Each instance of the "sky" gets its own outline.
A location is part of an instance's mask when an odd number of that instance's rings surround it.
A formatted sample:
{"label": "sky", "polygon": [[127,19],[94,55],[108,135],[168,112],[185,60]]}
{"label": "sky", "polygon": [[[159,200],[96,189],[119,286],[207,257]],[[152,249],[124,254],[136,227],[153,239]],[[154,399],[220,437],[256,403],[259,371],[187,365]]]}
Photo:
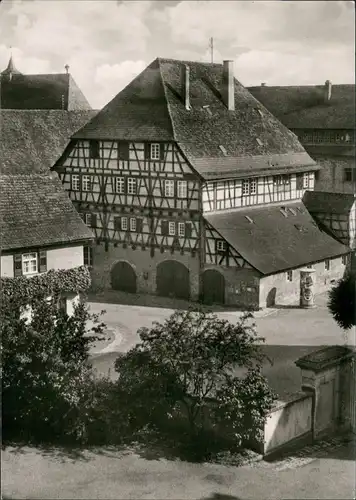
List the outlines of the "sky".
{"label": "sky", "polygon": [[306,1],[296,0],[244,1],[224,0],[197,1],[131,0],[127,1],[101,0],[3,0],[0,4],[0,70],[6,68],[11,51],[17,69],[25,74],[50,73],[65,73],[64,66],[68,64],[73,77],[95,110],[103,107],[156,57],[210,62],[211,58],[209,42],[211,36],[214,41],[214,62],[222,62],[225,58],[234,60],[235,77],[245,86],[260,85],[262,81],[269,85],[296,85],[309,84],[322,85],[327,80],[337,83],[355,83],[355,3],[350,1]]}

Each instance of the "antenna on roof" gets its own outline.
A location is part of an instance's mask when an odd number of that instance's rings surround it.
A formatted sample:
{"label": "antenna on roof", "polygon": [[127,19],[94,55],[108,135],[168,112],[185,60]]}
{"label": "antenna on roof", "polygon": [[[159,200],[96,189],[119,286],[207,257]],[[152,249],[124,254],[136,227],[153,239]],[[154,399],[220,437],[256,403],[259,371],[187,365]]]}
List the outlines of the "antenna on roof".
{"label": "antenna on roof", "polygon": [[209,44],[211,55],[211,63],[213,63],[213,56],[214,46],[213,37],[211,37],[210,40],[210,44]]}

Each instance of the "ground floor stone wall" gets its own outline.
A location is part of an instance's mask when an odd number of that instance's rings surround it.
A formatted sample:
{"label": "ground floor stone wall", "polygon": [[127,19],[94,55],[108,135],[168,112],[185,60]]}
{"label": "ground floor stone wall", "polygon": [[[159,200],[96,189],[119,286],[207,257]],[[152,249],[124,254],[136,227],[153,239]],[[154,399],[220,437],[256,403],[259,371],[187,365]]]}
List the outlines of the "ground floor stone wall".
{"label": "ground floor stone wall", "polygon": [[[293,270],[292,281],[288,281],[286,272],[279,273],[261,278],[259,290],[260,290],[259,301],[260,307],[270,307],[276,304],[281,305],[295,303],[299,301],[300,287],[300,268]],[[329,289],[339,279],[343,276],[346,266],[342,257],[329,260],[330,267],[327,271],[324,261],[313,264],[312,267],[315,271],[314,276],[315,283],[314,290],[316,294],[324,292]]]}
{"label": "ground floor stone wall", "polygon": [[152,257],[149,249],[144,250],[138,249],[135,250],[126,248],[110,246],[106,252],[104,244],[93,246],[92,290],[98,292],[112,288],[112,277],[111,272],[116,263],[121,262],[126,262],[132,267],[136,275],[136,293],[143,294],[156,294],[156,288],[157,266],[164,261],[174,261],[182,264],[189,270],[190,299],[194,300],[198,300],[199,296],[199,260],[197,256],[194,257],[189,253],[182,254],[178,252],[171,253],[167,252],[161,253],[158,249]]}
{"label": "ground floor stone wall", "polygon": [[[187,299],[194,301],[200,301],[209,305],[220,304],[240,308],[256,309],[299,302],[300,286],[300,269],[292,270],[292,281],[285,272],[263,277],[256,269],[218,266],[210,264],[200,267],[199,257],[186,254],[156,251],[152,257],[150,250],[139,250],[125,249],[121,247],[110,247],[106,252],[104,244],[93,246],[92,288],[94,293],[115,288],[112,282],[113,278],[113,270],[118,263],[122,263],[129,268],[135,280],[135,293],[142,294],[161,295],[175,297],[176,281],[174,275],[167,284],[168,294],[161,293],[158,284],[158,269],[164,263],[178,267],[178,274],[182,270],[189,282],[187,286],[189,290]],[[329,270],[324,261],[313,264],[315,284],[314,293],[321,293],[327,290],[342,277],[346,269],[345,261],[341,257],[329,260]]]}

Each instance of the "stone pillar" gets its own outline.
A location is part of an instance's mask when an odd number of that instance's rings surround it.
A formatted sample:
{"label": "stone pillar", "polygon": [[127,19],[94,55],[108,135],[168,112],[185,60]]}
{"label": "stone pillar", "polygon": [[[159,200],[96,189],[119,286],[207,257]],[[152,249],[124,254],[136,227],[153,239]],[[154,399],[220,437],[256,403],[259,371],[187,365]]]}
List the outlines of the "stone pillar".
{"label": "stone pillar", "polygon": [[315,307],[314,300],[314,293],[315,273],[314,269],[305,268],[300,271],[300,307],[305,308],[310,308]]}
{"label": "stone pillar", "polygon": [[302,390],[313,393],[314,397],[313,412],[313,438],[315,439],[328,433],[351,428],[352,412],[352,404],[354,401],[352,394],[354,384],[352,383],[350,365],[355,355],[355,351],[349,347],[343,346],[329,346],[298,359],[295,363],[301,370],[302,380]]}

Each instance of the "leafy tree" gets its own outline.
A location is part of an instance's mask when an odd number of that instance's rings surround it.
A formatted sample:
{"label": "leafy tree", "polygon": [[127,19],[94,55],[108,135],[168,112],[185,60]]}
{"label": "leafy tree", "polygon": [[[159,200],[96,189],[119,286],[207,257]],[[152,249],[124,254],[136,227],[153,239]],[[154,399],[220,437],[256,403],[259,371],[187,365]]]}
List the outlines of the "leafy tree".
{"label": "leafy tree", "polygon": [[328,308],[334,319],[341,328],[348,330],[356,325],[356,272],[354,271],[346,274],[329,292]]}
{"label": "leafy tree", "polygon": [[[41,441],[85,440],[86,426],[86,417],[95,402],[94,378],[89,359],[89,350],[92,343],[103,336],[104,324],[99,322],[99,316],[90,314],[85,303],[80,303],[75,307],[74,314],[70,317],[56,306],[57,296],[48,302],[40,293],[31,299],[32,317],[31,322],[21,317],[21,309],[11,296],[2,297],[1,305],[2,361],[2,423],[3,439],[21,439],[27,442],[32,440]],[[90,320],[93,326],[88,332],[87,325]]]}
{"label": "leafy tree", "polygon": [[190,310],[186,312],[176,312],[162,324],[154,323],[151,329],[143,328],[139,329],[140,343],[116,360],[115,368],[119,375],[118,386],[121,390],[122,398],[126,397],[126,405],[130,410],[128,418],[140,426],[145,422],[153,426],[162,427],[172,420],[176,426],[181,417],[188,422],[189,436],[194,439],[206,429],[206,414],[213,429],[228,425],[235,442],[240,445],[242,441],[251,437],[262,424],[274,401],[275,397],[261,371],[265,357],[261,351],[262,338],[257,337],[255,324],[251,322],[252,314],[246,313],[236,324],[220,319],[215,315],[198,310]]}

